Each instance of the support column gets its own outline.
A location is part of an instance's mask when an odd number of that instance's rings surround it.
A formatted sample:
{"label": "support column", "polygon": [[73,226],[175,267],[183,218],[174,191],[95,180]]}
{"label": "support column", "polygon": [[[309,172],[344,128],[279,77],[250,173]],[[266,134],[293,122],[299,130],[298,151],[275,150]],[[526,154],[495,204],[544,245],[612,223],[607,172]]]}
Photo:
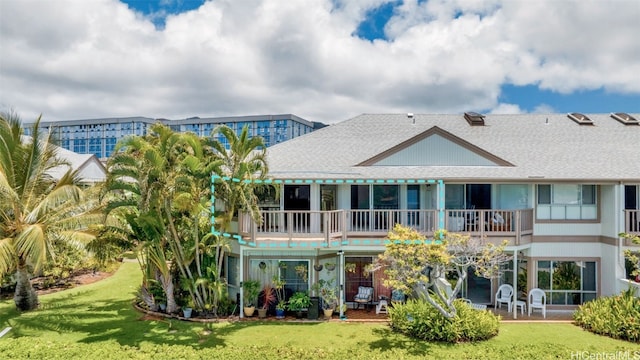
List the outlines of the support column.
{"label": "support column", "polygon": [[239,287],[240,295],[240,300],[239,309],[240,319],[244,318],[244,293],[243,289],[244,271],[244,246],[240,245],[239,271],[240,283],[240,289]]}
{"label": "support column", "polygon": [[518,313],[517,305],[517,301],[518,289],[517,285],[518,275],[518,260],[517,258],[518,254],[518,250],[514,248],[513,263],[513,290],[514,288],[513,297],[513,304],[512,308],[513,312],[513,318],[517,320],[517,311]]}
{"label": "support column", "polygon": [[339,287],[339,316],[342,320],[344,316],[343,306],[344,302],[344,275],[345,271],[344,266],[344,253],[343,249],[338,251],[339,259]]}

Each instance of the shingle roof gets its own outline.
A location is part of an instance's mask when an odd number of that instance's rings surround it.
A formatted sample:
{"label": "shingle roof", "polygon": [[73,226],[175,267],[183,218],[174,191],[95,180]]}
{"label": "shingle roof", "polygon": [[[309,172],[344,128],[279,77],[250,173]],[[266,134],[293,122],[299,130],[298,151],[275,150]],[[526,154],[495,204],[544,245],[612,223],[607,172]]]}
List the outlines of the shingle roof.
{"label": "shingle roof", "polygon": [[[485,126],[470,126],[462,115],[446,115],[414,114],[412,119],[405,114],[364,114],[274,146],[267,150],[271,177],[282,179],[418,179],[519,181],[535,179],[556,180],[587,180],[607,182],[616,181],[640,182],[640,125],[624,125],[607,114],[586,114],[593,122],[593,126],[579,125],[564,114],[485,115]],[[356,166],[361,163],[430,129],[435,126],[514,165],[505,166]],[[640,118],[640,114],[630,114],[636,118]]]}
{"label": "shingle roof", "polygon": [[79,154],[60,147],[56,147],[57,155],[60,158],[68,162],[70,166],[63,165],[57,166],[49,170],[47,174],[51,175],[54,179],[61,179],[69,169],[69,167],[73,170],[79,170],[79,175],[82,180],[80,182],[89,183],[102,182],[106,180],[107,171],[102,164],[94,154]]}

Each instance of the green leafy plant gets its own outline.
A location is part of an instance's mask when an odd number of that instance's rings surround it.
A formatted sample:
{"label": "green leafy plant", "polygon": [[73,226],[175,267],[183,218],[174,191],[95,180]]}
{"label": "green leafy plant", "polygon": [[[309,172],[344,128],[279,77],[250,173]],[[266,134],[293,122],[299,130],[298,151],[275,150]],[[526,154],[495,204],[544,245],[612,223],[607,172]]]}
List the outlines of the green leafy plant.
{"label": "green leafy plant", "polygon": [[[630,265],[627,271],[628,278],[633,279],[637,282],[640,277],[640,253],[629,250],[625,250],[625,262]],[[621,233],[618,235],[625,239],[630,241],[635,244],[640,244],[640,236],[632,234]]]}
{"label": "green leafy plant", "polygon": [[307,292],[296,292],[289,298],[288,303],[288,309],[292,311],[303,311],[301,310],[306,309],[311,305],[311,301],[310,297]]}
{"label": "green leafy plant", "polygon": [[420,299],[410,299],[405,304],[399,303],[388,309],[392,329],[411,337],[426,341],[446,342],[451,343],[480,341],[495,337],[498,333],[500,317],[488,311],[481,311],[473,309],[466,303],[457,299],[453,304],[456,308],[457,317],[447,318],[427,301]]}
{"label": "green leafy plant", "polygon": [[308,280],[308,268],[307,264],[302,264],[295,266],[295,271],[298,276],[304,281],[302,282],[307,282]]}
{"label": "green leafy plant", "polygon": [[242,283],[243,290],[243,294],[245,302],[245,307],[252,307],[257,306],[257,300],[260,290],[261,285],[259,281],[255,280],[248,280]]}
{"label": "green leafy plant", "polygon": [[312,286],[312,290],[320,296],[322,300],[322,308],[325,310],[334,309],[337,304],[338,297],[337,296],[337,290],[335,284],[335,278],[327,280],[321,279],[316,283]]}
{"label": "green leafy plant", "polygon": [[627,290],[616,296],[602,297],[588,302],[580,306],[574,314],[574,319],[577,325],[585,329],[594,333],[611,337],[617,339],[621,339],[634,342],[640,342],[640,302],[640,298],[636,297],[636,289],[630,286]]}
{"label": "green leafy plant", "polygon": [[273,287],[275,291],[277,300],[276,309],[281,310],[286,310],[286,302],[284,286],[286,285],[286,281],[282,279],[277,275],[274,275],[272,279]]}

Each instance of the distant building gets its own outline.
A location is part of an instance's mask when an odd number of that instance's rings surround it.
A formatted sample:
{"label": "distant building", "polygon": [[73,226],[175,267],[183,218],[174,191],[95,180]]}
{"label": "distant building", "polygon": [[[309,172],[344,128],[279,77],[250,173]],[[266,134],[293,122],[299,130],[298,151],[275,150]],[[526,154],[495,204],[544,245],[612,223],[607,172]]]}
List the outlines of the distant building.
{"label": "distant building", "polygon": [[[93,154],[102,161],[106,160],[112,153],[117,142],[128,135],[145,135],[150,126],[157,122],[161,122],[177,132],[192,132],[200,136],[208,136],[216,126],[224,124],[239,132],[245,125],[249,127],[249,135],[254,136],[261,136],[264,140],[267,147],[311,132],[316,129],[324,126],[324,124],[308,121],[292,114],[281,114],[277,115],[264,115],[206,118],[193,117],[179,120],[157,119],[142,117],[108,118],[72,120],[65,120],[50,122],[41,121],[40,126],[43,131],[54,130],[55,136],[62,148],[81,154]],[[25,134],[30,136],[33,123],[23,123]],[[224,142],[224,138],[220,136],[219,141]]]}

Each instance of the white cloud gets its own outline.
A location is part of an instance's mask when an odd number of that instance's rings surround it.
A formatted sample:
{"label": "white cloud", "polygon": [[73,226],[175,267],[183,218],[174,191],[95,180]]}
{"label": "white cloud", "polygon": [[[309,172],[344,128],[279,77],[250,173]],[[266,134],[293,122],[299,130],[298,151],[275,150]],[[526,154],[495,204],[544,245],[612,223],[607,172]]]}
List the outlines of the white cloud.
{"label": "white cloud", "polygon": [[500,103],[488,112],[491,114],[517,114],[526,113],[516,104]]}
{"label": "white cloud", "polygon": [[532,112],[535,113],[540,113],[544,114],[555,113],[556,111],[553,107],[547,104],[540,104],[536,106]]}
{"label": "white cloud", "polygon": [[197,10],[167,17],[165,29],[159,31],[151,22],[116,0],[74,1],[4,0],[0,2],[0,44],[3,54],[0,66],[0,106],[13,107],[26,119],[42,112],[46,120],[115,116],[181,117],[292,113],[314,121],[336,122],[361,113],[390,112],[461,112],[466,110],[523,111],[518,104],[498,104],[501,84],[509,83],[519,85],[539,84],[541,88],[565,93],[578,90],[603,88],[611,92],[640,94],[640,45],[638,41],[640,8],[635,0],[604,1],[490,1],[458,0],[404,1],[386,27],[387,40],[366,41],[352,35],[367,12],[385,1],[276,0],[210,1]]}

